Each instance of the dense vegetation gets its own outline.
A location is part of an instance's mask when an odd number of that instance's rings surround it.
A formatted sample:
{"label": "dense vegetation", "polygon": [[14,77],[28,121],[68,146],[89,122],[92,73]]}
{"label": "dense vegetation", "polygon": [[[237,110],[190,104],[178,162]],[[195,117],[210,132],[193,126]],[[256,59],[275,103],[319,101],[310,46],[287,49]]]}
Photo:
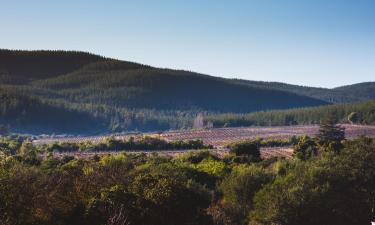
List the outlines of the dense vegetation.
{"label": "dense vegetation", "polygon": [[367,101],[369,102],[356,103],[340,104],[325,106],[313,107],[285,110],[275,110],[271,111],[242,114],[231,113],[215,115],[209,115],[205,117],[206,122],[211,121],[215,127],[219,127],[248,126],[256,125],[259,126],[266,126],[270,125],[272,126],[285,125],[308,124],[319,124],[323,118],[334,115],[335,119],[342,123],[369,124],[375,124],[375,101]]}
{"label": "dense vegetation", "polygon": [[274,89],[293,93],[304,96],[308,96],[313,98],[322,100],[327,102],[336,103],[344,103],[364,101],[370,100],[375,98],[375,82],[366,82],[350,85],[335,88],[331,89],[325,88],[319,88],[287,84],[286,83],[272,82],[253,81],[241,80],[235,79],[234,82],[241,84],[247,85],[253,87],[270,89]]}
{"label": "dense vegetation", "polygon": [[257,142],[239,143],[232,145],[231,153],[222,159],[206,151],[191,152],[174,158],[156,155],[151,156],[127,154],[97,156],[90,158],[77,158],[71,157],[55,158],[52,154],[42,157],[41,152],[22,137],[4,137],[0,139],[0,224],[8,225],[23,224],[93,225],[112,224],[166,225],[185,224],[224,225],[267,224],[292,225],[307,224],[354,225],[369,224],[374,215],[372,211],[375,204],[375,165],[375,139],[363,137],[355,140],[343,140],[338,127],[331,120],[327,120],[317,138],[302,137],[295,146],[295,158],[291,160],[276,158],[260,160]]}
{"label": "dense vegetation", "polygon": [[68,51],[31,51],[9,50],[0,50],[0,78],[8,78],[8,82],[17,81],[23,83],[38,79],[49,78],[54,77],[68,73],[78,69],[83,66],[92,63],[105,60],[103,57],[87,53]]}
{"label": "dense vegetation", "polygon": [[131,137],[127,140],[117,139],[115,137],[111,136],[98,143],[86,142],[68,143],[70,142],[59,142],[48,144],[38,146],[38,152],[65,152],[88,151],[94,152],[103,151],[129,151],[148,150],[152,151],[163,150],[178,150],[201,149],[211,149],[214,147],[210,145],[205,145],[202,140],[190,140],[182,141],[178,140],[174,141],[168,141],[155,137],[145,136],[138,138]]}
{"label": "dense vegetation", "polygon": [[[14,131],[27,132],[33,133],[38,132],[77,132],[75,133],[84,132],[91,128],[93,133],[94,132],[103,128],[104,127],[100,118],[96,118],[91,114],[86,112],[70,109],[61,105],[44,102],[37,98],[24,95],[18,93],[14,90],[0,88],[0,124],[5,124]],[[22,130],[18,130],[17,127],[22,127]]]}
{"label": "dense vegetation", "polygon": [[[13,131],[36,134],[45,133],[81,133],[81,134],[130,131],[149,131],[188,128],[192,127],[193,120],[198,114],[209,115],[214,115],[222,113],[245,113],[277,109],[287,109],[301,107],[326,105],[330,103],[360,101],[374,98],[373,83],[366,83],[334,89],[322,89],[296,86],[277,83],[257,82],[219,78],[186,71],[155,68],[140,64],[107,58],[87,53],[66,51],[26,51],[0,50],[0,94],[8,96],[8,103],[1,102],[0,107],[2,114],[0,124],[10,127]],[[271,121],[267,118],[266,122],[259,115],[255,122],[247,122],[247,124],[255,124],[280,123],[280,121]],[[315,122],[318,116],[311,116],[307,119],[298,118],[294,121],[301,123]],[[15,102],[16,108],[8,107],[10,100]],[[292,122],[287,119],[283,124]]]}
{"label": "dense vegetation", "polygon": [[59,96],[59,98],[67,99],[72,102],[114,105],[121,107],[134,108],[148,108],[160,110],[189,110],[194,109],[206,111],[229,112],[247,112],[267,109],[288,108],[299,106],[307,106],[324,104],[324,102],[288,93],[272,90],[267,90],[254,88],[233,84],[227,80],[184,71],[176,71],[172,70],[151,68],[129,69],[123,69],[120,62],[116,63],[102,62],[100,64],[106,68],[104,70],[98,69],[97,65],[89,67],[85,67],[76,72],[55,78],[34,82],[32,87],[42,88],[48,96]]}

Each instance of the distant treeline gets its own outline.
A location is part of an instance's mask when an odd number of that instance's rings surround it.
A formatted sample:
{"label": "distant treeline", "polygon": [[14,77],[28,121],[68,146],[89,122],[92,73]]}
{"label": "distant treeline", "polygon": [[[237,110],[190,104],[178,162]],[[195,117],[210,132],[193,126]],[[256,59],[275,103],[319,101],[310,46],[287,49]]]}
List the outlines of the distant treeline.
{"label": "distant treeline", "polygon": [[338,122],[347,123],[370,124],[375,124],[375,101],[368,101],[361,103],[339,104],[335,105],[315,107],[304,108],[285,110],[278,110],[257,112],[245,114],[239,114],[231,113],[215,115],[210,115],[205,117],[206,122],[209,121],[213,122],[214,127],[225,127],[248,126],[277,126],[286,125],[309,124],[319,124],[322,118],[333,115]]}
{"label": "distant treeline", "polygon": [[8,126],[12,132],[31,133],[37,134],[46,133],[81,133],[90,134],[112,132],[120,132],[126,130],[149,131],[175,129],[186,129],[192,127],[194,118],[200,113],[203,113],[205,122],[212,122],[215,127],[256,126],[268,126],[306,124],[319,124],[320,120],[329,114],[333,114],[338,122],[346,123],[369,124],[375,124],[375,101],[304,108],[285,110],[264,111],[244,114],[233,113],[219,114],[212,112],[207,112],[196,110],[168,110],[146,109],[131,109],[103,104],[79,103],[71,103],[62,99],[48,100],[33,96],[29,97],[25,92],[8,88],[0,88],[0,124]]}
{"label": "distant treeline", "polygon": [[22,131],[29,131],[30,133],[47,132],[85,132],[91,128],[93,131],[103,129],[103,122],[100,118],[96,118],[93,114],[79,110],[69,109],[63,105],[46,103],[40,100],[39,98],[26,96],[8,88],[0,88],[0,123],[9,127],[11,131],[18,131],[17,128],[22,126]]}
{"label": "distant treeline", "polygon": [[237,83],[259,88],[271,89],[289,92],[304,96],[308,96],[328,102],[335,103],[346,103],[364,101],[370,100],[375,98],[375,82],[366,82],[334,88],[331,89],[327,88],[319,88],[306,86],[294,85],[285,83],[275,82],[253,81],[234,79],[233,81]]}
{"label": "distant treeline", "polygon": [[151,109],[130,109],[102,104],[90,104],[70,103],[64,100],[48,100],[34,96],[30,96],[25,92],[8,87],[0,87],[0,124],[9,127],[12,132],[39,134],[46,133],[63,133],[90,134],[110,132],[118,132],[126,130],[137,130],[141,131],[174,129],[187,128],[191,127],[192,121],[198,112],[190,111],[171,110],[166,111]]}

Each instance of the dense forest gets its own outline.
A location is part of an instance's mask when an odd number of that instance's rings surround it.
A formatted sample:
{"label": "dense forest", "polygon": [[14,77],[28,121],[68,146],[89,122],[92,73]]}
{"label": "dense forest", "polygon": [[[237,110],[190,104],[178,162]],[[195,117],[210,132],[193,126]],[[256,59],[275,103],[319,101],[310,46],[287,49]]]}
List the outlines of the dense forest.
{"label": "dense forest", "polygon": [[0,50],[0,75],[14,80],[15,81],[22,81],[23,84],[34,80],[54,77],[68,73],[76,70],[87,64],[105,60],[104,57],[99,56],[88,53],[68,51],[32,51],[10,50]]}
{"label": "dense forest", "polygon": [[[375,185],[373,179],[375,175],[375,140],[364,136],[354,140],[344,140],[344,130],[330,121],[322,124],[319,134],[316,138],[304,137],[295,140],[293,159],[273,158],[265,160],[260,158],[258,141],[249,141],[232,143],[230,153],[221,158],[207,151],[190,152],[176,157],[123,153],[82,158],[75,158],[70,156],[56,157],[51,152],[54,146],[33,146],[26,138],[17,136],[1,137],[0,142],[0,224],[47,225],[121,225],[125,224],[164,225],[186,224],[207,225],[266,225],[270,224],[283,225],[314,225],[318,224],[343,225],[356,225],[369,224],[374,217],[373,210],[375,203]],[[108,145],[114,140],[107,140]]]}
{"label": "dense forest", "polygon": [[330,89],[328,88],[320,88],[287,84],[286,83],[272,82],[253,81],[234,79],[233,82],[259,88],[274,89],[288,92],[293,93],[304,96],[308,96],[317,99],[332,103],[343,103],[365,101],[370,100],[375,98],[375,82],[366,82],[350,85]]}
{"label": "dense forest", "polygon": [[[103,129],[103,121],[99,118],[94,118],[94,116],[89,113],[76,111],[77,110],[71,110],[62,105],[54,104],[50,104],[41,101],[37,98],[24,95],[18,93],[14,90],[0,88],[0,124],[5,124],[11,128],[23,127],[23,131],[27,131],[31,133],[46,132],[54,133],[55,132],[85,132],[89,129],[93,129],[93,132]],[[12,129],[13,131],[17,131],[17,129]]]}
{"label": "dense forest", "polygon": [[[361,101],[373,98],[373,83],[366,83],[333,89],[310,88],[277,83],[255,82],[220,78],[187,71],[155,68],[150,66],[107,58],[88,53],[69,51],[30,51],[0,50],[0,91],[4,101],[0,103],[1,116],[0,124],[7,126],[14,132],[38,134],[45,133],[63,133],[86,134],[131,131],[148,131],[191,128],[195,117],[200,113],[210,119],[219,114],[214,120],[216,126],[233,125],[281,124],[267,119],[262,119],[260,115],[269,115],[273,113],[259,113],[255,122],[230,122],[222,122],[222,113],[246,113],[327,105],[339,102]],[[308,119],[294,118],[297,123],[317,122],[316,115]],[[283,124],[289,124],[290,120],[286,119]],[[372,119],[368,119],[364,122],[371,123]]]}
{"label": "dense forest", "polygon": [[211,121],[214,127],[224,127],[247,126],[270,126],[312,124],[319,124],[322,118],[324,118],[330,115],[334,115],[336,120],[342,123],[367,124],[375,124],[375,101],[366,101],[368,102],[354,103],[340,104],[325,106],[301,108],[285,110],[279,110],[265,111],[243,114],[230,113],[222,114],[209,115],[205,117],[206,122]]}

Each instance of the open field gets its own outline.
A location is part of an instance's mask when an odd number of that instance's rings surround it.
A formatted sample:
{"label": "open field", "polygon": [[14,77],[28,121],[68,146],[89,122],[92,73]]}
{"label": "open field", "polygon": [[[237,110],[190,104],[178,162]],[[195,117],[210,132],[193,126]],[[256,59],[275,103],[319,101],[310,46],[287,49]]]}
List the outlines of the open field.
{"label": "open field", "polygon": [[[248,127],[226,128],[219,128],[199,130],[168,131],[159,134],[157,133],[133,134],[123,135],[116,135],[116,138],[122,139],[126,139],[132,136],[136,138],[145,135],[157,136],[170,141],[175,140],[186,140],[199,139],[203,140],[204,144],[209,144],[219,149],[223,148],[225,144],[230,142],[250,139],[254,139],[258,137],[264,138],[283,139],[291,137],[304,135],[313,136],[317,134],[319,127],[318,125],[304,125],[300,126],[288,126],[266,127]],[[74,137],[58,138],[47,138],[34,140],[34,144],[46,144],[56,142],[80,142],[89,141],[96,143],[101,141],[109,135],[104,135],[102,136]],[[346,127],[346,138],[351,139],[363,135],[375,137],[375,126],[363,125],[352,125],[346,124],[341,126]]]}
{"label": "open field", "polygon": [[[307,125],[305,126],[289,126],[267,127],[249,127],[227,128],[220,128],[200,130],[172,131],[161,133],[133,134],[123,135],[116,135],[116,138],[121,139],[127,139],[132,136],[136,138],[145,135],[157,136],[168,141],[179,140],[186,140],[199,139],[203,140],[204,144],[211,144],[215,149],[216,154],[221,155],[226,153],[227,151],[225,144],[235,141],[254,139],[258,137],[274,139],[283,139],[291,137],[304,135],[313,136],[317,134],[319,126],[315,125]],[[347,139],[351,139],[363,135],[375,137],[375,126],[357,125],[352,125],[344,124]],[[54,142],[80,142],[89,141],[96,143],[101,141],[108,136],[91,136],[89,137],[48,138],[34,140],[34,144],[46,144]],[[281,156],[289,158],[291,157],[293,152],[291,148],[286,147],[282,148],[261,148],[261,152],[262,158],[268,158],[274,156]],[[95,153],[61,153],[64,154],[72,154],[79,157],[88,157],[97,154],[114,154],[118,152],[97,152]],[[161,154],[173,156],[186,152],[188,150],[181,150],[177,151],[157,151]],[[141,153],[150,154],[156,151],[137,151],[133,153]]]}
{"label": "open field", "polygon": [[[198,139],[202,139],[205,144],[210,144],[218,148],[222,148],[227,143],[235,141],[239,141],[249,139],[254,139],[258,137],[269,139],[282,139],[289,138],[295,135],[296,136],[306,135],[311,136],[315,136],[319,129],[319,125],[306,125],[304,126],[289,126],[267,127],[250,127],[228,128],[223,128],[204,130],[199,130],[168,132],[161,134],[162,137],[168,140],[179,140]],[[375,126],[355,125],[343,125],[346,129],[346,138],[351,139],[361,135],[371,136],[375,136]]]}

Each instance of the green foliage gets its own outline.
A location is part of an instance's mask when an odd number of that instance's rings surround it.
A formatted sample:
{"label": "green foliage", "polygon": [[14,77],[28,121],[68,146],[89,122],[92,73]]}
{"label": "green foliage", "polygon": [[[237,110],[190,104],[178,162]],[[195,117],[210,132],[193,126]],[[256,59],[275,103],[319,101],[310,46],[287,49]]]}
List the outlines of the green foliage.
{"label": "green foliage", "polygon": [[294,156],[299,159],[304,160],[306,160],[318,155],[318,146],[315,140],[307,136],[303,136],[299,141],[293,148],[294,148]]}
{"label": "green foliage", "polygon": [[130,137],[129,139],[125,140],[118,139],[113,136],[111,136],[98,143],[84,142],[71,143],[65,142],[57,142],[50,144],[46,145],[42,145],[39,147],[41,151],[46,152],[66,152],[89,151],[141,151],[164,150],[176,150],[210,149],[214,148],[210,145],[205,145],[202,140],[171,141],[169,142],[163,139],[147,136],[135,139],[134,137]]}
{"label": "green foliage", "polygon": [[323,118],[325,118],[333,114],[336,121],[344,123],[348,121],[348,115],[353,112],[361,113],[361,122],[365,124],[375,124],[375,101],[366,101],[368,102],[340,104],[326,106],[299,108],[295,109],[263,111],[244,114],[236,113],[215,114],[206,116],[205,118],[205,122],[209,121],[213,123],[214,127],[225,127],[248,126],[275,126],[301,124],[319,124]]}
{"label": "green foliage", "polygon": [[215,160],[219,159],[208,151],[197,151],[195,152],[189,152],[183,155],[179,158],[184,162],[188,162],[189,163],[196,164],[201,162],[206,159],[210,158],[217,159]]}
{"label": "green foliage", "polygon": [[[72,109],[68,109],[62,105],[57,105],[47,102],[42,101],[38,98],[34,97],[30,97],[23,93],[20,93],[10,88],[2,88],[0,84],[0,123],[9,124],[13,132],[20,132],[19,127],[23,127],[22,132],[38,133],[43,132],[71,132],[73,133],[83,131],[91,127],[94,131],[103,128],[101,124],[101,120],[96,118],[88,113]],[[8,133],[7,126],[1,126],[2,136]]]}
{"label": "green foliage", "polygon": [[18,155],[22,157],[22,161],[25,163],[32,165],[39,165],[40,163],[36,148],[35,148],[31,142],[26,141],[24,142],[23,142],[18,151]]}
{"label": "green foliage", "polygon": [[15,137],[0,137],[0,152],[4,155],[8,156],[9,155],[15,155],[20,147],[23,141],[23,138],[18,136],[13,136]]}
{"label": "green foliage", "polygon": [[360,114],[356,112],[351,112],[348,116],[348,121],[353,124],[356,124],[361,122]]}
{"label": "green foliage", "polygon": [[236,155],[236,156],[240,156],[244,155],[253,157],[256,159],[260,158],[260,146],[259,141],[255,140],[256,141],[251,140],[249,141],[243,141],[232,143],[228,146],[230,150],[230,152]]}
{"label": "green foliage", "polygon": [[251,212],[251,219],[254,224],[334,224],[366,224],[374,217],[371,211],[374,204],[374,183],[371,177],[375,172],[375,168],[372,162],[375,158],[374,149],[375,147],[373,139],[366,138],[361,140],[349,141],[339,155],[327,155],[322,158],[304,163],[299,163],[284,176],[280,176],[273,182],[257,193],[254,200],[255,204],[254,211]]}
{"label": "green foliage", "polygon": [[340,87],[331,89],[325,88],[318,88],[305,86],[293,85],[284,83],[274,82],[253,81],[243,80],[233,80],[237,83],[257,88],[261,88],[274,89],[294,93],[298,95],[307,96],[318,99],[328,102],[336,103],[355,102],[370,100],[375,98],[375,82],[366,82],[350,85]]}
{"label": "green foliage", "polygon": [[[140,154],[126,154],[104,155],[91,158],[53,157],[52,153],[40,159],[38,150],[23,138],[11,137],[1,139],[1,146],[15,149],[16,155],[11,154],[0,157],[0,218],[3,225],[23,224],[28,225],[67,225],[138,224],[142,225],[203,224],[239,225],[248,224],[307,224],[358,225],[368,223],[373,216],[372,212],[375,196],[375,185],[373,179],[375,175],[375,139],[363,137],[355,140],[344,140],[341,151],[307,157],[309,153],[305,151],[306,157],[302,160],[270,159],[258,162],[243,162],[239,163],[216,157],[205,151],[190,153],[174,158],[157,155],[147,156]],[[315,146],[319,152],[324,151],[323,146],[306,137],[301,137],[297,145],[301,150]],[[33,163],[32,159],[36,159],[38,163]]]}
{"label": "green foliage", "polygon": [[[187,128],[192,127],[193,120],[199,112],[207,116],[205,121],[212,121],[215,127],[255,125],[285,125],[318,123],[325,115],[326,108],[322,107],[307,109],[263,112],[247,114],[216,114],[221,113],[247,113],[256,111],[324,105],[328,102],[348,102],[368,100],[372,95],[373,83],[367,83],[336,89],[318,89],[275,83],[268,83],[222,79],[189,72],[154,68],[139,64],[109,59],[87,53],[56,51],[22,51],[0,50],[0,58],[3,63],[0,66],[0,93],[13,91],[18,94],[14,97],[8,97],[11,103],[6,106],[0,105],[0,123],[10,125],[14,131],[26,133],[81,133],[120,132],[126,130],[139,130],[143,131]],[[372,124],[375,120],[373,102],[328,107],[336,111],[338,119],[345,121],[351,112],[360,112],[364,123]],[[189,89],[194,85],[194,93]],[[250,99],[250,104],[242,104]],[[356,90],[354,95],[350,90]]]}
{"label": "green foliage", "polygon": [[[191,128],[195,117],[201,113],[217,127],[255,125],[285,125],[318,123],[326,115],[326,107],[293,110],[250,113],[256,111],[325,105],[329,102],[339,103],[369,100],[373,98],[374,83],[365,83],[333,89],[311,88],[277,83],[234,80],[223,79],[190,72],[155,68],[135,63],[116,60],[81,52],[51,51],[24,51],[0,50],[0,95],[5,103],[0,106],[0,123],[12,126],[12,131],[37,134],[48,133],[78,133],[82,134],[107,132],[165,130],[172,129]],[[337,120],[346,121],[351,112],[361,113],[361,122],[372,125],[375,120],[373,102],[364,103],[327,106],[337,112]],[[193,93],[190,87],[194,87]]]}
{"label": "green foliage", "polygon": [[193,166],[199,171],[201,171],[214,176],[219,177],[223,177],[225,174],[227,170],[225,163],[221,161],[217,160],[214,159],[210,157],[203,160],[199,163]]}
{"label": "green foliage", "polygon": [[319,142],[319,144],[326,148],[327,150],[331,150],[336,152],[340,150],[342,147],[342,143],[341,143],[345,138],[345,130],[343,127],[336,125],[336,121],[334,115],[331,115],[324,119],[320,125],[319,132],[317,136],[317,138]]}
{"label": "green foliage", "polygon": [[[23,104],[16,110],[17,114],[12,114],[8,108],[1,109],[11,116],[0,122],[11,125],[15,130],[32,133],[54,132],[58,133],[69,132],[79,133],[133,130],[162,130],[192,127],[192,122],[198,113],[239,112],[247,112],[263,110],[320,105],[328,103],[321,100],[273,89],[258,88],[236,83],[232,80],[208,76],[191,72],[156,68],[134,63],[109,59],[87,53],[77,52],[51,51],[22,51],[0,50],[0,86],[17,92],[34,99],[33,101],[42,102],[41,107],[33,107],[33,104]],[[47,121],[40,120],[39,118],[55,118]],[[73,125],[86,123],[80,128]],[[250,99],[249,104],[242,104]],[[21,112],[27,113],[25,117]],[[190,91],[193,86],[195,91]]]}
{"label": "green foliage", "polygon": [[273,180],[273,175],[262,168],[254,166],[249,166],[251,167],[241,165],[234,168],[231,174],[222,181],[220,188],[223,194],[223,206],[226,210],[230,211],[231,217],[233,221],[237,221],[238,224],[247,224],[247,216],[249,211],[253,209],[252,200],[254,196],[263,186]]}

